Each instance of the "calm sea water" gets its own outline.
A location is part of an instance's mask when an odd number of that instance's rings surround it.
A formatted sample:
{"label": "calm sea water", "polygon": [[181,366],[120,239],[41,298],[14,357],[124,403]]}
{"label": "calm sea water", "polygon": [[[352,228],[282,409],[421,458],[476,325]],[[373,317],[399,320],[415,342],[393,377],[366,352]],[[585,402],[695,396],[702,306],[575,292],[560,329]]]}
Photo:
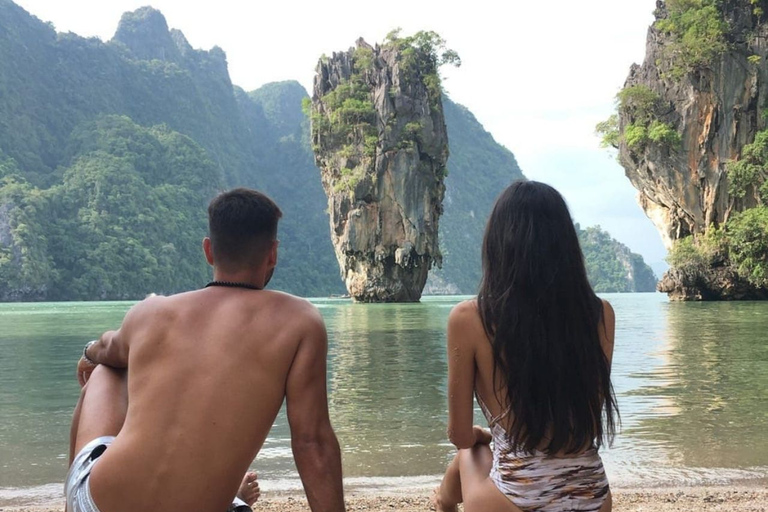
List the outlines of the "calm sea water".
{"label": "calm sea water", "polygon": [[[613,486],[708,484],[768,478],[768,303],[671,304],[660,294],[607,295],[618,315],[613,377],[624,427],[612,448],[602,453]],[[416,305],[358,305],[345,300],[313,299],[324,315],[330,335],[329,393],[331,417],[342,447],[346,484],[356,490],[429,486],[436,482],[454,451],[445,438],[446,389],[445,327],[448,313],[461,297],[431,297]],[[118,325],[131,303],[0,304],[0,501],[58,494],[65,473],[69,422],[79,389],[73,371],[84,342]],[[300,490],[291,455],[287,422],[282,412],[255,464],[265,490]]]}

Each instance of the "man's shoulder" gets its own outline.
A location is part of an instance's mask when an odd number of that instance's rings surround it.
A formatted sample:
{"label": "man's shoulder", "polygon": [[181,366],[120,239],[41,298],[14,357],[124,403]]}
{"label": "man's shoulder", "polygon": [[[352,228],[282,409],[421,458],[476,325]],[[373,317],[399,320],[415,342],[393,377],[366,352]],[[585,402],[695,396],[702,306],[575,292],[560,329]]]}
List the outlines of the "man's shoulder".
{"label": "man's shoulder", "polygon": [[291,323],[295,325],[301,323],[313,325],[318,323],[322,324],[322,317],[317,307],[308,300],[285,292],[272,290],[265,290],[260,292],[262,295],[259,302],[261,308],[266,304],[277,316],[290,318]]}
{"label": "man's shoulder", "polygon": [[167,307],[168,301],[171,298],[165,296],[157,295],[153,293],[135,304],[131,307],[126,316],[126,319],[135,318],[145,316],[151,312],[155,312],[162,307]]}
{"label": "man's shoulder", "polygon": [[317,312],[317,308],[308,300],[304,298],[284,292],[275,290],[263,290],[261,293],[266,297],[268,301],[280,307],[287,308],[291,308],[291,310],[298,312],[310,313]]}

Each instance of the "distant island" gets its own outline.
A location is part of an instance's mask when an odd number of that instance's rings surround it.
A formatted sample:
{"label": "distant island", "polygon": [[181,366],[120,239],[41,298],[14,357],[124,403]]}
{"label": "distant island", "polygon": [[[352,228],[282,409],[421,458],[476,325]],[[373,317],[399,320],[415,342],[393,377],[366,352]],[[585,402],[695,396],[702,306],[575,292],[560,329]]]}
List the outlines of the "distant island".
{"label": "distant island", "polygon": [[[219,189],[248,185],[268,192],[286,213],[280,227],[281,255],[273,286],[305,297],[346,293],[329,235],[327,204],[310,144],[309,120],[301,108],[308,93],[295,81],[268,84],[249,93],[231,83],[225,54],[218,46],[208,51],[194,50],[180,31],[169,29],[161,12],[148,7],[124,14],[114,37],[109,42],[60,33],[9,0],[0,0],[0,283],[0,301],[140,299],[150,292],[172,293],[202,286],[210,275],[200,253],[200,240],[206,231],[205,205]],[[443,268],[431,271],[424,293],[474,294],[480,277],[480,248],[485,220],[499,191],[523,175],[511,151],[498,144],[466,108],[441,96],[450,149],[439,234]],[[627,252],[606,234],[584,241],[591,279],[599,291],[651,291]]]}

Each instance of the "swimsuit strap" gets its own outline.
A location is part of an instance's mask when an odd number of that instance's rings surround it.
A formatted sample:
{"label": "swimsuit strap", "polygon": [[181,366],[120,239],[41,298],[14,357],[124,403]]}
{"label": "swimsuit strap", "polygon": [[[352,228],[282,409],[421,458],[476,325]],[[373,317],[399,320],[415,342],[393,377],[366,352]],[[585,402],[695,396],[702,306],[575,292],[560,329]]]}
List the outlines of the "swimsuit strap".
{"label": "swimsuit strap", "polygon": [[508,415],[511,409],[508,407],[507,409],[497,416],[493,416],[485,403],[477,391],[475,389],[475,395],[476,399],[482,410],[488,422],[490,427],[497,425],[502,418]]}

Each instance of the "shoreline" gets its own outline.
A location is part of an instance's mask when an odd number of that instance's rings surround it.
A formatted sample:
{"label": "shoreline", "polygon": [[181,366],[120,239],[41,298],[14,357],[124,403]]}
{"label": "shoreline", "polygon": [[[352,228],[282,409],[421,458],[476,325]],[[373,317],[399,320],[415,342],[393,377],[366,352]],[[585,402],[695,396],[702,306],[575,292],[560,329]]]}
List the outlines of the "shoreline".
{"label": "shoreline", "polygon": [[[768,512],[768,488],[763,480],[747,483],[700,486],[645,488],[633,487],[613,489],[613,509],[617,511],[636,512],[681,512],[685,511],[750,512]],[[421,512],[431,510],[429,498],[432,489],[412,489],[402,491],[348,492],[346,498],[348,511],[389,512],[396,510],[406,512]],[[294,493],[285,494],[270,492],[254,506],[254,512],[309,512],[305,497]],[[23,503],[20,495],[14,503],[0,501],[0,512],[61,512],[63,508],[63,499],[41,503]]]}

